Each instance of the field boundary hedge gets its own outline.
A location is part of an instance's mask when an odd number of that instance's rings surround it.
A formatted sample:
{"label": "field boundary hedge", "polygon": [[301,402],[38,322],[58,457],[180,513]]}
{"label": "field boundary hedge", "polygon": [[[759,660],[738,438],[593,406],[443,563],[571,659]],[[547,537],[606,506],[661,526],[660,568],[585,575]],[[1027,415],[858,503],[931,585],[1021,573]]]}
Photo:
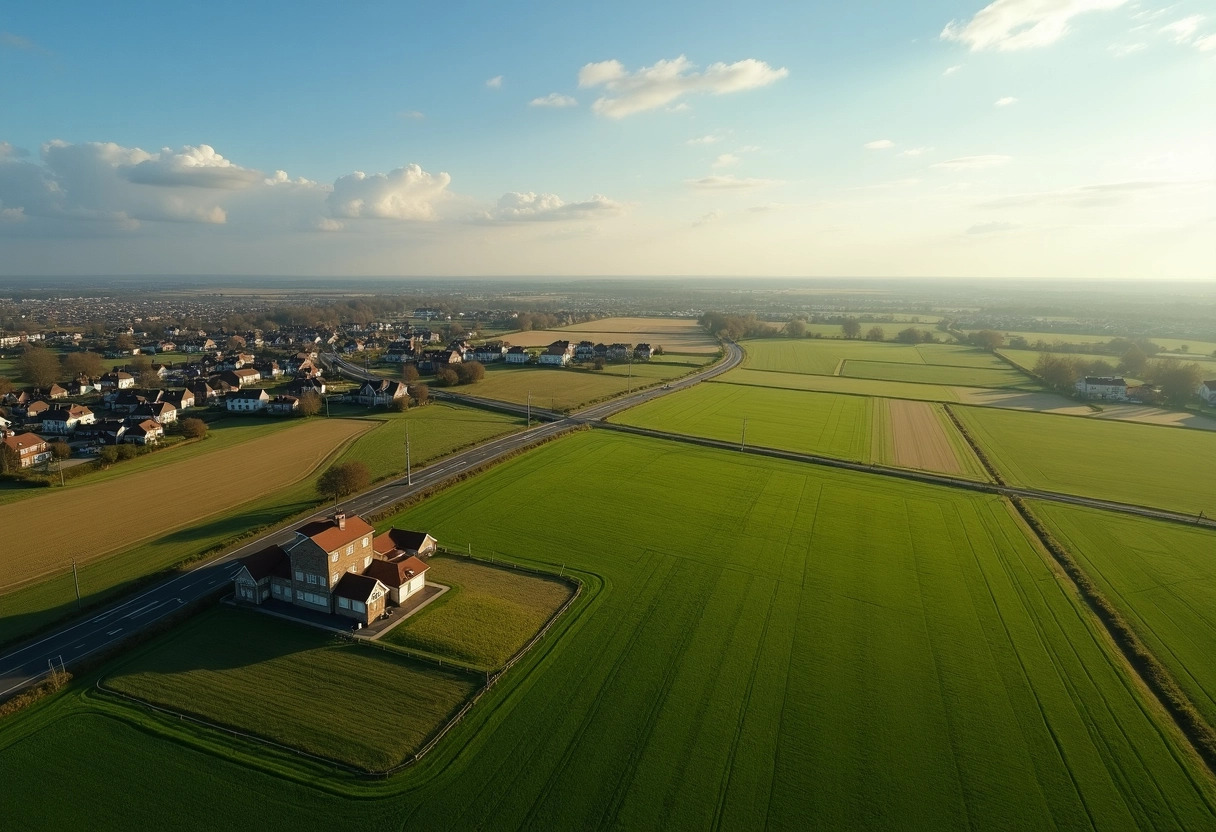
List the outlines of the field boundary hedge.
{"label": "field boundary hedge", "polygon": [[138,706],[212,730],[317,762],[365,779],[385,779],[416,764],[438,745],[441,740],[464,719],[476,704],[519,662],[537,645],[582,594],[584,583],[578,576],[555,573],[503,560],[487,559],[441,548],[444,553],[459,557],[485,561],[498,568],[506,567],[549,576],[574,588],[572,594],[546,621],[542,627],[498,670],[489,672],[474,669],[462,663],[346,635],[337,638],[345,644],[352,644],[361,649],[377,649],[446,670],[453,670],[470,676],[485,677],[484,682],[445,723],[435,730],[415,753],[396,765],[383,770],[368,770],[234,728],[188,713],[118,691],[105,685],[105,676],[98,677],[93,686],[101,694],[118,698]]}

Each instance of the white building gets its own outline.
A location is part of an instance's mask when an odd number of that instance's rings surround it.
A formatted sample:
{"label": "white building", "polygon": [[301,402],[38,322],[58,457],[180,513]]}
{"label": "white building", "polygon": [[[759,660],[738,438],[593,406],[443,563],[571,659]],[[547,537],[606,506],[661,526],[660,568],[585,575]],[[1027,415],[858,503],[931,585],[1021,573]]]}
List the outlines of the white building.
{"label": "white building", "polygon": [[1127,401],[1127,388],[1126,381],[1119,377],[1085,377],[1078,380],[1075,385],[1077,392],[1088,398],[1118,401]]}
{"label": "white building", "polygon": [[264,389],[247,389],[230,393],[225,400],[226,409],[230,412],[258,412],[266,409],[271,399]]}

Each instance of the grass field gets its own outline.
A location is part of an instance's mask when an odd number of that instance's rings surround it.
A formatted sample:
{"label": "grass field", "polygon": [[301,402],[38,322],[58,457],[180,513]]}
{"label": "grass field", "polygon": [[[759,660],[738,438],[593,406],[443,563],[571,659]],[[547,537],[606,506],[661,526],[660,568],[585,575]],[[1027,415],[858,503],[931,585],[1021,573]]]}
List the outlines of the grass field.
{"label": "grass field", "polygon": [[1118,607],[1151,651],[1162,660],[1210,725],[1216,723],[1216,556],[1216,532],[1059,504],[1035,502],[1032,509],[1071,552],[1107,598]]}
{"label": "grass field", "polygon": [[[941,373],[950,378],[941,384],[972,384],[954,379],[962,376],[960,368],[971,368],[976,371],[989,370],[1020,375],[993,354],[967,346],[950,344],[907,345],[894,343],[821,339],[794,340],[773,338],[747,341],[744,345],[746,353],[743,365],[746,369],[821,375],[859,375],[843,371],[849,364],[874,362],[886,365],[901,365],[894,370],[884,366],[885,375],[871,377],[938,383],[930,379],[916,377],[913,369],[906,365],[920,365],[955,369],[954,373]],[[909,379],[891,372],[913,374]]]}
{"label": "grass field", "polygon": [[[477,708],[438,749],[376,802],[302,796],[312,826],[345,822],[368,830],[411,828],[719,828],[824,829],[1202,829],[1216,824],[1213,787],[1112,656],[1107,641],[1056,578],[1003,501],[985,496],[600,432],[582,432],[501,465],[389,521],[458,540],[596,574],[600,586],[552,648],[509,688]],[[182,728],[168,724],[138,734],[75,711],[79,698],[73,694],[10,720],[0,738],[6,823],[20,829],[55,820],[102,828],[128,825],[126,816],[105,817],[83,800],[132,764],[101,770],[115,748],[147,767],[156,792],[187,808],[252,800],[272,782],[239,764],[188,754],[169,737]],[[266,828],[298,829],[301,819],[291,811],[265,817]],[[50,755],[71,736],[75,753]]]}
{"label": "grass field", "polygon": [[858,378],[877,379],[948,386],[965,386],[1035,390],[1041,389],[1039,385],[1023,373],[1007,366],[1001,367],[951,366],[936,364],[918,364],[865,360],[848,359],[843,362],[840,375]]}
{"label": "grass field", "polygon": [[524,646],[572,594],[573,588],[568,583],[543,576],[491,565],[475,560],[439,555],[428,559],[427,581],[447,585],[451,590],[385,635],[383,641],[453,658],[487,669],[498,669]]}
{"label": "grass field", "polygon": [[512,344],[529,347],[547,345],[556,340],[568,340],[574,342],[585,340],[604,343],[623,342],[634,344],[643,342],[662,347],[669,352],[713,354],[719,351],[719,343],[701,328],[695,320],[654,318],[607,318],[553,330],[538,330],[509,333],[503,337]]}
{"label": "grass field", "polygon": [[[1192,339],[1164,338],[1148,336],[1148,340],[1167,350],[1171,351],[1169,357],[1191,358],[1200,359],[1205,356],[1210,357],[1216,349],[1216,343]],[[1032,344],[1040,340],[1050,345],[1059,343],[1075,344],[1104,343],[1110,341],[1115,335],[1088,335],[1051,332],[1013,331],[1000,330],[1009,338],[1019,336],[1026,338]],[[1185,345],[1188,349],[1188,354],[1174,352]]]}
{"label": "grass field", "polygon": [[418,750],[480,686],[477,675],[449,671],[364,645],[335,641],[332,634],[250,611],[221,608],[203,614],[122,664],[104,682],[114,690],[256,736],[363,769],[377,771],[394,766]]}
{"label": "grass field", "polygon": [[1081,419],[988,408],[956,408],[956,412],[996,466],[1012,484],[1052,490],[1194,513],[1216,514],[1216,467],[1211,463],[1216,453],[1216,433],[1096,419]]}
{"label": "grass field", "polygon": [[454,392],[521,404],[526,403],[530,393],[532,406],[561,411],[571,410],[592,402],[624,394],[631,390],[684,376],[705,365],[713,356],[665,355],[648,362],[637,362],[630,364],[609,364],[602,372],[567,368],[495,364],[488,366],[485,379],[473,385],[455,388]]}
{"label": "grass field", "polygon": [[747,444],[825,455],[865,462],[870,461],[872,400],[864,397],[722,384],[700,384],[627,410],[613,417],[611,421],[634,426],[730,441],[743,441],[743,420],[747,420]]}
{"label": "grass field", "polygon": [[5,529],[6,544],[0,554],[0,569],[6,585],[19,584],[75,559],[82,562],[100,559],[145,540],[156,538],[193,522],[198,522],[303,480],[338,449],[371,427],[367,423],[355,420],[310,420],[241,444],[130,474],[119,479],[60,490],[48,489],[36,497],[0,506],[0,527]]}

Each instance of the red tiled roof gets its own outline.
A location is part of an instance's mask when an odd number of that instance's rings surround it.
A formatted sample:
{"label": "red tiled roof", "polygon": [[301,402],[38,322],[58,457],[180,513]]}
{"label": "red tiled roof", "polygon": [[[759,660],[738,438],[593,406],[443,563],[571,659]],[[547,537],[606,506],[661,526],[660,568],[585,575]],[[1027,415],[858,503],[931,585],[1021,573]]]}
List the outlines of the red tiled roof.
{"label": "red tiled roof", "polygon": [[332,520],[313,521],[299,528],[298,532],[309,538],[327,553],[332,552],[343,546],[348,544],[365,535],[374,534],[374,529],[361,518],[356,515],[346,517],[345,523],[346,529],[340,529],[337,523]]}
{"label": "red tiled roof", "polygon": [[373,541],[373,548],[377,554],[386,555],[394,551],[418,551],[425,541],[428,535],[424,532],[412,531],[393,528],[375,537]]}

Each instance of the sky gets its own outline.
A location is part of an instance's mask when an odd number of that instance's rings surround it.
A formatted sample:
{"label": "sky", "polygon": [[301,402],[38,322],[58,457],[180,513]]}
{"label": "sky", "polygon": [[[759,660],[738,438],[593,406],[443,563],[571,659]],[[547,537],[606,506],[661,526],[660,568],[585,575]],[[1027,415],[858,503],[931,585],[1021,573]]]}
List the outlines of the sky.
{"label": "sky", "polygon": [[783,2],[548,3],[260,2],[246,3],[13,3],[0,10],[0,275],[179,274],[384,275],[629,275],[1066,277],[1216,279],[1216,1],[1067,0]]}

